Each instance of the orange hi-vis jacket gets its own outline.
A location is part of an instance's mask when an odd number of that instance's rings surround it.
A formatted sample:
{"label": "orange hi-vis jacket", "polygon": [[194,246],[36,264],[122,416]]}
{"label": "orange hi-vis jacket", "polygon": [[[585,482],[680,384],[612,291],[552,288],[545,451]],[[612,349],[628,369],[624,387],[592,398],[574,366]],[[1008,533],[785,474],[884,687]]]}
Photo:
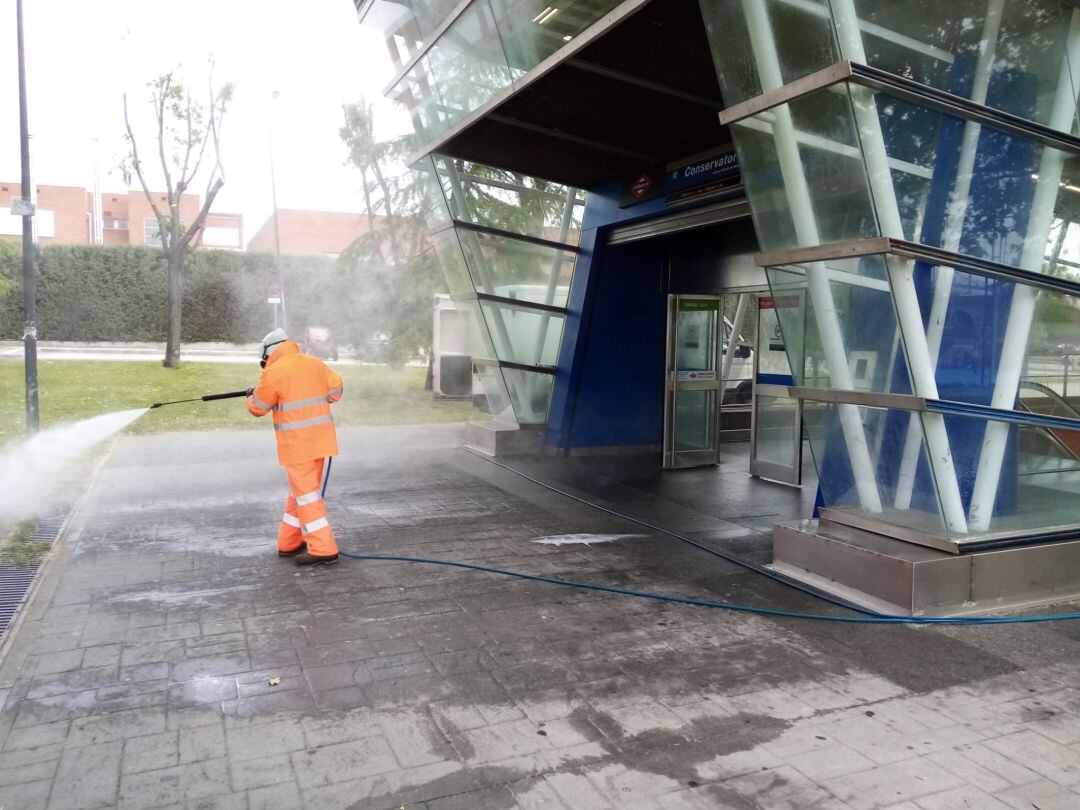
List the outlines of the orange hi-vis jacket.
{"label": "orange hi-vis jacket", "polygon": [[248,411],[258,418],[272,411],[280,465],[288,465],[337,455],[338,451],[335,428],[329,405],[339,400],[343,392],[343,379],[319,359],[301,353],[295,341],[286,341],[277,347],[268,358],[258,385],[247,401]]}

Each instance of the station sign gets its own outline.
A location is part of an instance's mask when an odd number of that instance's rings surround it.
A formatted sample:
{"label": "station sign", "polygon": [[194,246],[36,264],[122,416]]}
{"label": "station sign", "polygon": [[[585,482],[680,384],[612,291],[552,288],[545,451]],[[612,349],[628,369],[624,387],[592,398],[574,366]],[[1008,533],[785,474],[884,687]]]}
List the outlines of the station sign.
{"label": "station sign", "polygon": [[666,172],[664,187],[665,194],[671,194],[718,181],[731,179],[740,176],[740,171],[735,150],[727,149],[671,169]]}
{"label": "station sign", "polygon": [[677,382],[711,381],[715,381],[717,378],[715,370],[677,370],[676,375]]}
{"label": "station sign", "polygon": [[624,208],[661,197],[670,205],[721,195],[740,185],[741,175],[736,153],[733,148],[727,147],[684,161],[670,164],[666,167],[649,167],[625,179],[620,196],[619,207]]}
{"label": "station sign", "polygon": [[624,184],[620,195],[619,206],[623,208],[638,204],[661,196],[664,192],[664,166],[657,166],[642,170],[627,180]]}
{"label": "station sign", "polygon": [[678,307],[680,311],[719,311],[719,298],[693,298],[679,297]]}

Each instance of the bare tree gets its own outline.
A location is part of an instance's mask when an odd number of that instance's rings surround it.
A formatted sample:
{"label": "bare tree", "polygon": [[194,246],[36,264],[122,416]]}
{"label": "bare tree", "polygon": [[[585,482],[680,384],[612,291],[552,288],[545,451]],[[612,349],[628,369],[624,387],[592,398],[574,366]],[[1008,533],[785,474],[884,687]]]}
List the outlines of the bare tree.
{"label": "bare tree", "polygon": [[[124,95],[124,114],[128,152],[123,166],[126,183],[136,176],[157,220],[162,248],[167,267],[168,311],[167,341],[163,366],[174,369],[180,366],[182,275],[185,259],[203,228],[211,208],[225,181],[220,156],[220,142],[222,123],[233,94],[233,85],[228,82],[215,92],[212,75],[208,82],[208,105],[195,100],[193,92],[169,71],[148,84],[156,121],[157,155],[164,178],[166,200],[164,209],[150,190],[129,116],[127,94]],[[183,222],[181,204],[183,197],[204,167],[208,167],[205,195],[200,210],[191,223]]]}

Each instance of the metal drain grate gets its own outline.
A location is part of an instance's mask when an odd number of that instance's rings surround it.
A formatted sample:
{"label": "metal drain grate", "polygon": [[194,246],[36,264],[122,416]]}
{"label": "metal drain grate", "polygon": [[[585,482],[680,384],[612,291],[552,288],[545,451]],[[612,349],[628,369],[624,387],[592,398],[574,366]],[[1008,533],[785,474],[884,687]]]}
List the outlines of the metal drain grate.
{"label": "metal drain grate", "polygon": [[23,566],[6,564],[0,564],[0,639],[2,639],[8,628],[13,621],[24,601],[26,595],[38,571],[40,566],[36,565]]}
{"label": "metal drain grate", "polygon": [[[5,639],[6,633],[24,604],[28,592],[41,568],[41,564],[21,565],[0,562],[0,645]],[[58,539],[70,512],[64,511],[39,520],[37,527],[28,539],[33,542],[52,543]]]}
{"label": "metal drain grate", "polygon": [[28,539],[32,541],[54,542],[58,538],[67,516],[63,515],[55,515],[42,519],[38,524],[34,532]]}

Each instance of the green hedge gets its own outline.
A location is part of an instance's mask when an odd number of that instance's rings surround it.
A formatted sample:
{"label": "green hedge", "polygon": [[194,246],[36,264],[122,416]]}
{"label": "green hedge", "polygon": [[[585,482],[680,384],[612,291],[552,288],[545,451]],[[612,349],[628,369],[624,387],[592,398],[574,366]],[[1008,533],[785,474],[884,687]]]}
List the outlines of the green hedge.
{"label": "green hedge", "polygon": [[[49,246],[37,249],[37,299],[39,338],[43,340],[89,341],[164,341],[166,328],[166,273],[161,250],[136,246]],[[276,275],[274,255],[199,249],[188,256],[183,279],[184,296],[182,326],[183,341],[256,342],[273,324],[272,306],[266,302],[267,288]],[[330,257],[282,257],[291,330],[296,331],[308,324],[326,325],[342,333],[349,331],[348,290]],[[21,250],[0,242],[0,339],[20,339],[22,334]]]}

